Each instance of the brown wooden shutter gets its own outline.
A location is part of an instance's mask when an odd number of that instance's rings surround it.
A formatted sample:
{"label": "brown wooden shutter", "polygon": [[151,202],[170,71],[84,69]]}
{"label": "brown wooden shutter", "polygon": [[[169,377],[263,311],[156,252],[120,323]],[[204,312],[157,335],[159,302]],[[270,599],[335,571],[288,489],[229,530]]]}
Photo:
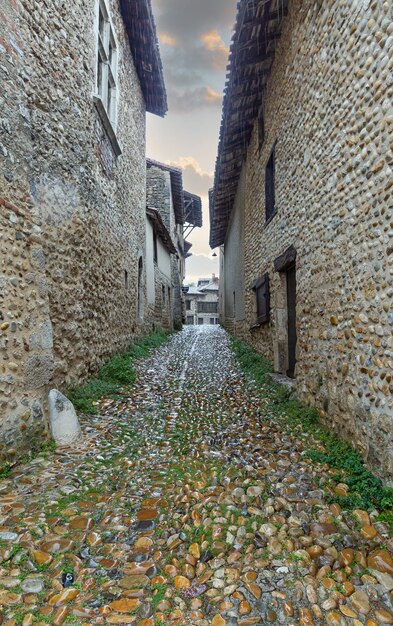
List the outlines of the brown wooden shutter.
{"label": "brown wooden shutter", "polygon": [[253,288],[256,294],[257,312],[257,324],[263,324],[269,322],[270,318],[270,302],[269,279],[269,275],[265,273],[265,275],[256,281]]}

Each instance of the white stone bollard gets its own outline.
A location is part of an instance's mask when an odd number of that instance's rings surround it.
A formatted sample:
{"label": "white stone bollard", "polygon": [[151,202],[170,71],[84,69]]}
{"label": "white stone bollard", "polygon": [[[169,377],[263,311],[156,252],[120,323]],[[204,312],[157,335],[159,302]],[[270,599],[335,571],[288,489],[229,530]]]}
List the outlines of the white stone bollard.
{"label": "white stone bollard", "polygon": [[81,428],[73,405],[70,400],[57,390],[54,389],[49,392],[49,417],[52,436],[58,445],[67,445],[76,441],[81,435]]}

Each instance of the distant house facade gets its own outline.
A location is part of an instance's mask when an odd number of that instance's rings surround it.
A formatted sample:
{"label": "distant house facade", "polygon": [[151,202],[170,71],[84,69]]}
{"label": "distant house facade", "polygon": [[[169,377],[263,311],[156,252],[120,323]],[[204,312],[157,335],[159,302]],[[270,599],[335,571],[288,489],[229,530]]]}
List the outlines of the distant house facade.
{"label": "distant house facade", "polygon": [[150,0],[76,0],[71,3],[40,2],[3,0],[0,24],[0,50],[2,58],[0,100],[2,115],[0,126],[0,423],[1,458],[13,459],[18,450],[31,446],[47,434],[46,400],[48,389],[54,385],[62,387],[84,379],[114,353],[127,347],[134,337],[147,331],[144,316],[146,292],[145,243],[146,197],[145,133],[146,110],[163,117],[167,109],[165,87]]}
{"label": "distant house facade", "polygon": [[292,1],[240,1],[233,42],[228,83],[224,100],[223,117],[214,189],[211,193],[211,247],[221,246],[221,322],[271,360],[276,372],[295,378],[298,397],[318,408],[326,424],[354,443],[375,470],[393,482],[393,363],[392,218],[391,153],[388,148],[392,116],[391,62],[387,51],[392,18],[389,3]]}
{"label": "distant house facade", "polygon": [[147,164],[147,205],[146,238],[147,318],[145,319],[155,326],[180,329],[185,319],[185,303],[182,289],[185,272],[185,260],[190,254],[191,245],[184,239],[194,226],[202,226],[202,207],[200,198],[183,190],[182,173],[180,169],[148,159]]}
{"label": "distant house facade", "polygon": [[219,323],[218,309],[219,279],[213,274],[212,279],[204,278],[199,279],[196,287],[190,285],[185,293],[186,309],[186,325],[214,325]]}
{"label": "distant house facade", "polygon": [[145,317],[152,325],[152,329],[159,327],[171,329],[174,327],[174,301],[177,296],[172,279],[172,255],[176,255],[177,251],[157,209],[147,208],[146,233],[146,273],[147,307]]}

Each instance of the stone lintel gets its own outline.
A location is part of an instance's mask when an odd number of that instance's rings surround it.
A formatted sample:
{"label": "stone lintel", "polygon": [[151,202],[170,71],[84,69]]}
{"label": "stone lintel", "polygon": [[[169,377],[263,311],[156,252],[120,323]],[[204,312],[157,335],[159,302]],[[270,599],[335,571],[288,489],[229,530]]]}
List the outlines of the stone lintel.
{"label": "stone lintel", "polygon": [[296,260],[297,252],[294,246],[292,244],[285,252],[274,260],[274,267],[276,271],[280,272],[284,272],[292,265],[293,265]]}

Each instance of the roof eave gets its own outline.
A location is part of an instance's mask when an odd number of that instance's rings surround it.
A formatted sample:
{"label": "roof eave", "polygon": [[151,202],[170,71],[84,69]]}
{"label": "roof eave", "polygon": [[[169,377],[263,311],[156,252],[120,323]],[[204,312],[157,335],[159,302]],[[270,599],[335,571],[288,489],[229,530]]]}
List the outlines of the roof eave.
{"label": "roof eave", "polygon": [[148,158],[146,162],[148,168],[154,167],[170,173],[173,204],[176,223],[183,225],[185,220],[184,215],[184,196],[183,185],[182,170],[173,166],[168,165],[152,159]]}
{"label": "roof eave", "polygon": [[262,92],[266,83],[274,57],[276,40],[279,36],[283,17],[287,14],[288,0],[257,0],[252,5],[246,0],[239,0],[234,34],[230,50],[227,80],[224,95],[218,152],[215,172],[214,189],[209,192],[210,226],[210,247],[214,248],[224,244],[230,217],[241,171],[246,155],[252,131],[262,100]]}
{"label": "roof eave", "polygon": [[160,214],[158,210],[150,207],[146,207],[146,213],[152,224],[154,231],[159,238],[169,254],[177,254],[177,251],[173,243],[170,235],[163,222]]}
{"label": "roof eave", "polygon": [[167,98],[162,63],[151,4],[151,0],[120,0],[121,9],[134,60],[135,66],[145,101],[146,111],[161,117],[165,116],[168,110]]}
{"label": "roof eave", "polygon": [[[186,209],[187,209],[185,221],[195,227],[202,227],[202,202],[200,197],[196,195],[186,191],[184,191],[184,201]],[[188,203],[190,206],[188,209],[187,205]]]}

